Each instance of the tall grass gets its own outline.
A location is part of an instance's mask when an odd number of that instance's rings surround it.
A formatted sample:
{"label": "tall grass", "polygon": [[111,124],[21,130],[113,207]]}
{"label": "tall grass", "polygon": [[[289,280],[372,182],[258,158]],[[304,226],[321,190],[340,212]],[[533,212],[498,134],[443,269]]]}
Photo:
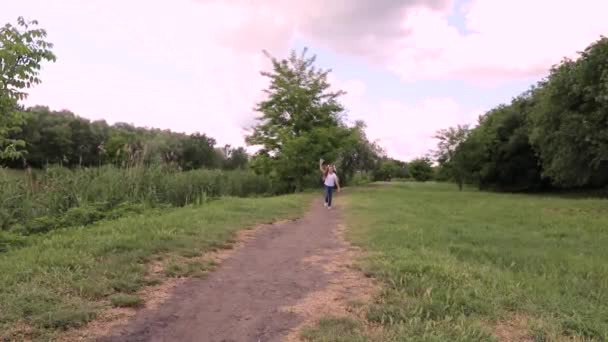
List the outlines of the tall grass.
{"label": "tall grass", "polygon": [[143,208],[168,206],[179,207],[191,204],[201,204],[209,199],[225,196],[245,197],[275,194],[279,188],[268,179],[248,171],[197,170],[182,172],[167,166],[152,166],[136,165],[126,168],[120,168],[112,166],[72,170],[60,167],[51,167],[43,172],[25,172],[20,176],[12,172],[0,169],[0,230],[27,233],[45,232],[58,227],[88,224],[104,218],[121,216],[128,212],[140,212]]}

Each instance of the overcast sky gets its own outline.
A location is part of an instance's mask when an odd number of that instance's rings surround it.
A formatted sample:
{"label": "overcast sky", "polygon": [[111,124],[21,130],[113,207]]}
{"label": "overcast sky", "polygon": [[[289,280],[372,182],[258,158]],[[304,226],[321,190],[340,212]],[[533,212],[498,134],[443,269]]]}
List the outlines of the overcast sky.
{"label": "overcast sky", "polygon": [[317,55],[320,66],[333,69],[332,84],[349,92],[344,100],[352,120],[363,119],[368,123],[368,135],[385,147],[391,156],[405,160],[422,155],[435,145],[431,135],[438,129],[461,123],[474,123],[479,114],[516,96],[545,75],[550,66],[566,56],[572,57],[608,31],[608,0],[217,0],[0,0],[0,23],[15,23],[18,16],[39,20],[56,46],[57,63],[45,65],[42,74],[43,83],[31,91],[27,105],[43,104],[57,110],[69,109],[82,117],[190,132],[200,131],[217,139],[220,144],[244,145],[243,129],[251,125],[255,114],[251,109],[261,97],[265,81],[258,72],[268,66],[260,50],[265,49],[280,57],[286,56],[290,49],[307,46]]}

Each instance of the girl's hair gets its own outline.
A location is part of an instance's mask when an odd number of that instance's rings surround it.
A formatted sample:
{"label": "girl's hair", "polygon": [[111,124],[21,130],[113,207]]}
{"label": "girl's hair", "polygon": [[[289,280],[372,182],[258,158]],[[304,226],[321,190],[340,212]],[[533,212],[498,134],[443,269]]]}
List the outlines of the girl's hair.
{"label": "girl's hair", "polygon": [[329,174],[330,164],[328,163],[324,163],[322,166],[323,172],[322,170],[323,176],[323,177],[327,176],[328,172]]}

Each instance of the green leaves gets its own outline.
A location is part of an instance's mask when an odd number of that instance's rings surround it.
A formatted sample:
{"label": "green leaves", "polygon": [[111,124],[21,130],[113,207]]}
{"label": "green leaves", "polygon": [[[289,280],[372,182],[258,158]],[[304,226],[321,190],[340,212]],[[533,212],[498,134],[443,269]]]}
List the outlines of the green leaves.
{"label": "green leaves", "polygon": [[418,158],[409,162],[408,165],[410,175],[417,181],[421,181],[422,182],[431,180],[433,176],[433,171],[430,159],[424,158]]}
{"label": "green leaves", "polygon": [[608,38],[603,37],[583,51],[577,60],[564,59],[559,65],[552,68],[549,76],[535,87],[512,100],[510,104],[496,107],[480,118],[478,126],[454,149],[447,148],[452,145],[449,136],[456,132],[447,130],[440,132],[439,154],[437,159],[444,167],[458,167],[466,181],[477,184],[481,188],[515,191],[543,189],[549,185],[562,188],[589,187],[601,187],[608,184],[608,63]]}
{"label": "green leaves", "polygon": [[56,57],[52,52],[53,44],[46,41],[47,32],[43,29],[36,28],[38,21],[27,21],[22,17],[18,17],[16,26],[8,24],[0,28],[0,159],[17,159],[23,154],[22,149],[25,145],[23,140],[8,139],[8,134],[24,122],[17,110],[17,102],[25,99],[28,95],[24,90],[39,84],[42,80],[38,77],[42,61],[55,61]]}
{"label": "green leaves", "polygon": [[258,145],[263,148],[255,157],[252,165],[256,171],[275,177],[286,184],[291,190],[300,190],[307,184],[316,181],[318,170],[317,161],[321,158],[328,160],[336,160],[342,153],[351,131],[343,124],[341,114],[344,110],[338,99],[343,95],[344,91],[332,91],[327,78],[330,71],[314,67],[315,57],[306,57],[307,49],[304,49],[299,55],[293,50],[288,59],[278,60],[266,52],[272,63],[272,71],[260,73],[270,79],[270,85],[265,91],[268,97],[257,105],[256,110],[261,114],[253,131],[246,139],[248,145]]}
{"label": "green leaves", "polygon": [[566,60],[552,69],[551,73],[537,93],[538,104],[531,116],[532,131],[531,139],[543,163],[543,171],[545,175],[552,178],[556,184],[567,187],[605,184],[608,180],[608,114],[608,63],[608,38],[603,37],[588,47],[576,61]]}

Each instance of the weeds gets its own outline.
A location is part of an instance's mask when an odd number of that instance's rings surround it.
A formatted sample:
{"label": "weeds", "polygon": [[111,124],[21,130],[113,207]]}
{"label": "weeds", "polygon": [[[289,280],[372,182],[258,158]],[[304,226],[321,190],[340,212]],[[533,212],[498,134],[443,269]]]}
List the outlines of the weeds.
{"label": "weeds", "polygon": [[[97,168],[72,170],[59,167],[52,167],[45,171],[33,173],[25,171],[20,176],[14,172],[0,169],[0,230],[7,230],[20,234],[44,233],[62,227],[87,225],[105,219],[113,219],[127,215],[141,213],[145,208],[180,207],[190,205],[200,205],[212,199],[227,196],[243,197],[268,195],[276,193],[274,185],[267,178],[256,175],[249,171],[200,170],[181,172],[166,166],[150,166],[137,165],[127,168],[119,168],[112,166]],[[0,237],[0,251],[3,243]]]}

